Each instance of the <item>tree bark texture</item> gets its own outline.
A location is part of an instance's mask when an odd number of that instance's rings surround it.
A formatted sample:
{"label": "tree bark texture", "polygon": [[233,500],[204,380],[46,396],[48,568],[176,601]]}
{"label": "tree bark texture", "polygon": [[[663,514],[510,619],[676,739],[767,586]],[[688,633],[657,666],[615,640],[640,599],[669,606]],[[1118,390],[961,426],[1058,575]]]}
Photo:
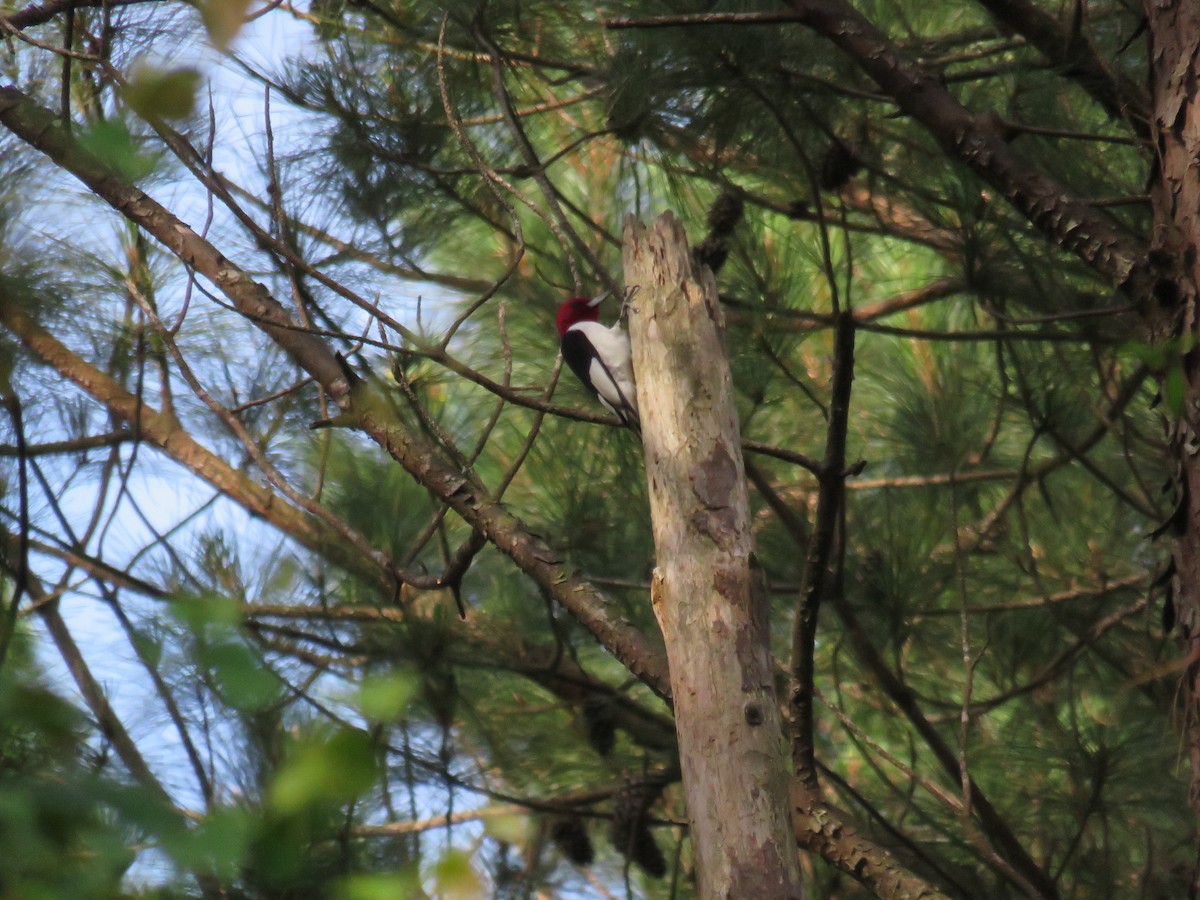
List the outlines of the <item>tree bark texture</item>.
{"label": "tree bark texture", "polygon": [[723,343],[723,320],[711,272],[695,271],[682,226],[667,212],[647,228],[630,217],[625,224],[623,261],[626,287],[636,290],[630,303],[630,328],[657,558],[651,599],[667,648],[683,779],[701,898],[798,898],[803,895],[797,855],[789,824],[788,759],[773,680],[765,595],[753,553],[748,498],[730,371]]}
{"label": "tree bark texture", "polygon": [[1195,161],[1200,158],[1200,5],[1191,0],[1144,0],[1150,32],[1150,59],[1156,163],[1150,185],[1154,222],[1149,259],[1154,276],[1153,303],[1147,304],[1152,334],[1166,342],[1168,366],[1163,378],[1170,379],[1176,366],[1186,386],[1181,408],[1166,409],[1172,421],[1170,436],[1177,463],[1176,482],[1178,504],[1171,522],[1177,538],[1174,548],[1173,602],[1180,626],[1189,640],[1189,706],[1187,716],[1192,773],[1191,805],[1200,812],[1200,350],[1196,349],[1198,284],[1200,280],[1200,182]]}

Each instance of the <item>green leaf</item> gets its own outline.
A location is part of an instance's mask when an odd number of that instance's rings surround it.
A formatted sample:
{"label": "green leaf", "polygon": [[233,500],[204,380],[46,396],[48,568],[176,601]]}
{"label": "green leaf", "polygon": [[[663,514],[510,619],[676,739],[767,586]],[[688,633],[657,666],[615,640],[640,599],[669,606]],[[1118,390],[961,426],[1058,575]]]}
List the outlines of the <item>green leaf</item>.
{"label": "green leaf", "polygon": [[1120,349],[1121,355],[1131,357],[1152,368],[1160,368],[1165,364],[1166,354],[1162,345],[1156,344],[1152,345],[1142,341],[1131,340],[1123,343]]}
{"label": "green leaf", "polygon": [[530,829],[529,816],[517,814],[508,814],[484,819],[485,832],[491,837],[498,841],[523,847],[529,837]]}
{"label": "green leaf", "polygon": [[358,707],[366,719],[377,722],[393,721],[401,716],[419,688],[419,681],[415,675],[404,671],[378,675],[370,675],[364,678],[358,695]]}
{"label": "green leaf", "polygon": [[206,817],[201,823],[181,837],[174,839],[166,848],[179,866],[184,869],[198,869],[229,878],[236,875],[248,851],[256,823],[255,817],[244,809],[231,807],[217,809]]}
{"label": "green leaf", "polygon": [[61,752],[73,751],[77,744],[84,720],[76,708],[44,687],[12,681],[7,677],[0,680],[0,722],[16,733],[35,734],[50,747]]}
{"label": "green leaf", "polygon": [[338,884],[334,896],[339,900],[405,900],[405,898],[417,898],[426,896],[420,888],[419,879],[415,870],[403,873],[359,875],[348,878]]}
{"label": "green leaf", "polygon": [[310,861],[311,844],[313,837],[313,820],[303,815],[276,815],[268,811],[252,841],[246,865],[267,883],[276,882],[290,882],[305,870]]}
{"label": "green leaf", "polygon": [[485,896],[484,887],[478,874],[471,864],[470,856],[462,851],[451,849],[435,864],[434,873],[438,896],[444,900],[478,900]]}
{"label": "green leaf", "polygon": [[180,812],[170,805],[165,796],[149,786],[139,785],[125,785],[97,779],[89,784],[88,789],[94,799],[115,809],[125,821],[153,835],[166,847],[177,846],[188,835],[188,826]]}
{"label": "green leaf", "polygon": [[201,74],[194,68],[161,69],[147,65],[139,65],[134,70],[123,92],[124,98],[130,107],[145,118],[184,119],[191,115],[195,109],[197,92],[201,81]]}
{"label": "green leaf", "polygon": [[93,155],[113,168],[130,182],[135,182],[149,175],[156,168],[156,162],[152,157],[142,152],[134,138],[124,123],[118,119],[109,119],[92,126],[78,135],[78,143]]}
{"label": "green leaf", "polygon": [[138,651],[146,660],[149,665],[157,668],[162,659],[163,653],[163,645],[161,637],[144,629],[137,628],[132,632],[131,639]]}
{"label": "green leaf", "polygon": [[1186,377],[1181,366],[1176,365],[1167,370],[1162,382],[1162,394],[1165,408],[1173,417],[1178,418],[1182,415],[1187,388]]}
{"label": "green leaf", "polygon": [[346,728],[336,732],[327,740],[318,740],[300,746],[284,764],[271,786],[270,799],[276,810],[285,813],[295,813],[314,805],[330,802],[337,803],[349,802],[370,788],[375,779],[375,750],[369,735],[361,730]]}
{"label": "green leaf", "polygon": [[228,628],[240,624],[242,617],[242,609],[237,601],[214,593],[197,596],[187,596],[179,597],[172,601],[169,608],[172,615],[194,632],[199,632],[210,626]]}
{"label": "green leaf", "polygon": [[290,557],[283,557],[276,562],[263,588],[263,595],[275,595],[290,592],[294,589],[298,568],[294,559]]}
{"label": "green leaf", "polygon": [[226,700],[236,708],[244,710],[260,709],[278,700],[281,689],[279,681],[266,667],[258,655],[250,648],[239,641],[229,640],[204,647],[200,655],[212,670]]}
{"label": "green leaf", "polygon": [[203,0],[199,8],[204,25],[214,45],[221,50],[226,50],[245,24],[247,11],[250,5],[250,0]]}

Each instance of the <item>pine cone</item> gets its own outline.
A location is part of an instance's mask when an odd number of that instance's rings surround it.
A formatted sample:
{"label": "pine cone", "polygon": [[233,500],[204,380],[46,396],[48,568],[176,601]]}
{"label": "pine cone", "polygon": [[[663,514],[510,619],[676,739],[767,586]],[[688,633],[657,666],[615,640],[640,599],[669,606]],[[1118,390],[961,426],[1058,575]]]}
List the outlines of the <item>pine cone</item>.
{"label": "pine cone", "polygon": [[588,742],[597,753],[606,757],[610,754],[615,744],[616,728],[611,702],[607,700],[592,698],[583,703],[582,713],[587,729]]}
{"label": "pine cone", "polygon": [[588,866],[594,861],[594,849],[586,828],[584,821],[580,816],[562,816],[553,821],[550,828],[551,839],[559,850],[569,861],[578,866]]}
{"label": "pine cone", "polygon": [[818,180],[820,188],[827,191],[839,191],[862,167],[862,162],[856,149],[850,144],[838,138],[834,138],[821,160]]}
{"label": "pine cone", "polygon": [[710,208],[707,219],[712,235],[727,235],[732,233],[743,217],[744,209],[744,203],[741,195],[738,191],[727,190],[718,197]]}
{"label": "pine cone", "polygon": [[692,249],[693,257],[696,263],[707,267],[715,274],[721,269],[728,257],[729,253],[728,243],[724,237],[714,235],[707,238]]}
{"label": "pine cone", "polygon": [[693,248],[693,256],[696,262],[707,267],[715,274],[722,268],[729,254],[730,250],[727,238],[731,235],[744,215],[744,203],[740,192],[733,190],[725,190],[713,203],[708,212],[707,220],[710,230],[708,236]]}
{"label": "pine cone", "polygon": [[638,782],[627,780],[614,796],[612,817],[609,829],[609,839],[618,851],[652,877],[661,878],[667,873],[666,861],[647,824],[647,811],[662,791],[662,785],[643,781]]}

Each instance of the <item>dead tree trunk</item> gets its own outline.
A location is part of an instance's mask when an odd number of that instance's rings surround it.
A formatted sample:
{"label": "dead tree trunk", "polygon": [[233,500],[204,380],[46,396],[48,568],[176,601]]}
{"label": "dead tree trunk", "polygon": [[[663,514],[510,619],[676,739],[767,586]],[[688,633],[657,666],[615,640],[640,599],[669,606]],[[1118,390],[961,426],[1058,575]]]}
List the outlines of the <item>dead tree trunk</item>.
{"label": "dead tree trunk", "polygon": [[702,898],[801,898],[802,890],[797,853],[789,826],[788,759],[772,675],[765,591],[754,560],[747,491],[730,372],[722,340],[723,320],[713,280],[707,268],[695,272],[682,226],[667,212],[648,229],[630,217],[624,228],[624,272],[626,287],[635,288],[629,319],[657,558],[651,600],[666,643],[691,838]]}

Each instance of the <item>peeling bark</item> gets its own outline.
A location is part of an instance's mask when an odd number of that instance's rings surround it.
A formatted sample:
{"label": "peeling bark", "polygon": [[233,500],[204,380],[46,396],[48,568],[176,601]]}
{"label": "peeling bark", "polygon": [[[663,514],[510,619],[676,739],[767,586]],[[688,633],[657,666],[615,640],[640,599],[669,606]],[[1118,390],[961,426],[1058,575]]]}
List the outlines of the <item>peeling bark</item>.
{"label": "peeling bark", "polygon": [[794,826],[797,843],[869,887],[879,897],[891,900],[932,900],[948,896],[905,868],[889,853],[844,823],[802,779],[796,779],[792,786],[792,800],[795,813]]}

